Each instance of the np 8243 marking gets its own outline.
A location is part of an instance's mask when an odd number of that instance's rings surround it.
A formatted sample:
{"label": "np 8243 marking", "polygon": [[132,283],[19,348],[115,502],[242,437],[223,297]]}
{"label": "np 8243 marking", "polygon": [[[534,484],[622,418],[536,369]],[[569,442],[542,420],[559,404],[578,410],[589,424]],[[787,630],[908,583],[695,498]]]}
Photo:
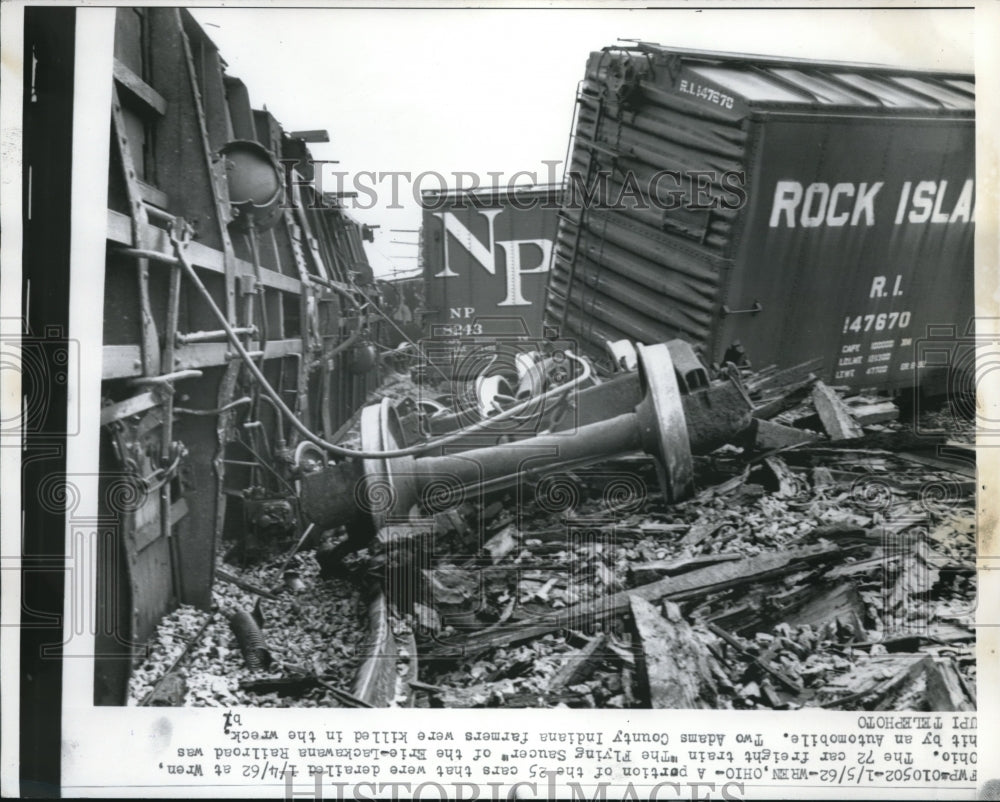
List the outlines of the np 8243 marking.
{"label": "np 8243 marking", "polygon": [[483,335],[484,331],[482,323],[457,323],[455,324],[447,324],[435,326],[435,334],[441,336],[448,336],[457,337],[466,336]]}

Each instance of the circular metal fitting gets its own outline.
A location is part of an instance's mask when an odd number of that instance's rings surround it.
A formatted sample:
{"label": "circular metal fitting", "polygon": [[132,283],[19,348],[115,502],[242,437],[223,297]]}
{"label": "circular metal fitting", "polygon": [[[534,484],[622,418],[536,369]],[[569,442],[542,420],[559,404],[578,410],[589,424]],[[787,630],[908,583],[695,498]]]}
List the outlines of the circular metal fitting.
{"label": "circular metal fitting", "polygon": [[679,502],[693,493],[693,461],[682,399],[669,349],[663,343],[650,346],[637,345],[639,376],[644,398],[636,408],[637,422],[640,428],[645,451],[656,458],[664,497],[668,503]]}
{"label": "circular metal fitting", "polygon": [[[380,529],[391,521],[405,518],[416,500],[415,475],[412,457],[362,459],[365,481],[359,501],[371,517],[376,529]],[[360,420],[360,445],[363,452],[393,451],[400,448],[403,438],[396,413],[389,399],[385,398],[378,404],[363,407]]]}
{"label": "circular metal fitting", "polygon": [[242,231],[248,231],[252,225],[259,231],[267,230],[276,224],[281,215],[280,201],[282,197],[282,173],[269,151],[257,142],[246,140],[233,140],[222,147],[219,152],[224,161],[230,202],[236,214],[230,225]]}

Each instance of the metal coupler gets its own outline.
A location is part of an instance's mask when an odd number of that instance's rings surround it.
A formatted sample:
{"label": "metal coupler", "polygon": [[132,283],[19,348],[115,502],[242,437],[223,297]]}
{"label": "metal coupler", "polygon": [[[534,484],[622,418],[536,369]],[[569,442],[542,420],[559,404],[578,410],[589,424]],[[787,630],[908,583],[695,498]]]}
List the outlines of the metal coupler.
{"label": "metal coupler", "polygon": [[[637,376],[639,399],[629,411],[562,431],[503,444],[435,456],[366,459],[342,463],[302,477],[301,499],[304,515],[319,527],[347,526],[349,531],[360,526],[373,534],[389,523],[406,521],[413,505],[423,502],[439,507],[449,499],[459,500],[473,495],[505,489],[527,480],[596,462],[621,454],[642,451],[655,458],[661,491],[669,504],[681,501],[693,492],[693,453],[702,453],[737,437],[751,425],[751,408],[743,395],[736,394],[737,401],[726,396],[725,414],[698,414],[705,419],[698,428],[690,425],[670,348],[665,343],[638,347],[639,365]],[[366,407],[361,414],[361,452],[391,451],[401,446],[399,421],[390,402],[385,398],[381,404]]]}

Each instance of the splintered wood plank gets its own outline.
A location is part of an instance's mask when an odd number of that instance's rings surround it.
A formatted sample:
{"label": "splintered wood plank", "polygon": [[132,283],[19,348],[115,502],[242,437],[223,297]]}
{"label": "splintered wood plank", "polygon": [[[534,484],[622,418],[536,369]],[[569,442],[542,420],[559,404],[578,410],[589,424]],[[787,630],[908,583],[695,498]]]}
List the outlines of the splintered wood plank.
{"label": "splintered wood plank", "polygon": [[832,440],[847,440],[863,436],[863,429],[851,415],[850,410],[834,390],[821,381],[814,385],[812,392],[812,400],[825,429]]}
{"label": "splintered wood plank", "polygon": [[635,563],[630,566],[631,576],[636,584],[641,585],[651,582],[666,576],[674,576],[689,571],[723,562],[742,560],[743,556],[737,553],[719,553],[685,558],[678,560],[652,560],[641,563]]}
{"label": "splintered wood plank", "polygon": [[518,543],[518,533],[516,528],[512,525],[507,525],[498,532],[485,543],[483,547],[486,552],[491,556],[493,563],[497,563],[517,547]]}
{"label": "splintered wood plank", "polygon": [[776,457],[766,457],[764,462],[773,474],[778,484],[778,488],[774,495],[778,497],[794,497],[798,491],[798,483],[795,476],[784,461]]}
{"label": "splintered wood plank", "polygon": [[754,418],[769,420],[799,405],[808,397],[812,384],[817,380],[814,374],[810,378],[784,389],[781,394],[756,402],[753,411]]}
{"label": "splintered wood plank", "polygon": [[820,690],[820,694],[835,694],[841,690],[852,691],[845,695],[823,702],[820,707],[827,708],[849,706],[844,709],[856,709],[863,703],[866,709],[873,709],[868,705],[874,705],[874,709],[889,709],[892,701],[899,694],[900,689],[917,680],[924,671],[922,654],[907,653],[877,658],[857,664],[848,672],[837,676]]}
{"label": "splintered wood plank", "polygon": [[961,678],[952,660],[948,658],[934,658],[928,657],[924,664],[926,680],[926,698],[928,709],[932,711],[949,712],[972,711],[976,710],[976,704],[965,692]]}
{"label": "splintered wood plank", "polygon": [[767,420],[756,419],[754,430],[754,444],[757,449],[763,451],[769,451],[789,447],[816,440],[819,436],[814,433]]}
{"label": "splintered wood plank", "polygon": [[269,591],[236,576],[230,572],[220,568],[215,568],[215,576],[222,581],[233,585],[253,594],[273,601],[277,601],[278,597]]}
{"label": "splintered wood plank", "polygon": [[637,595],[631,595],[629,599],[632,616],[637,633],[642,655],[638,668],[641,687],[648,692],[650,706],[655,709],[686,709],[708,707],[702,696],[702,687],[712,681],[707,648],[698,640],[674,603],[666,603],[666,618],[649,602]]}
{"label": "splintered wood plank", "polygon": [[823,358],[816,358],[776,372],[771,367],[759,371],[745,381],[748,391],[752,393],[777,390],[777,392],[788,393],[790,389],[804,381],[808,381],[813,378],[812,371],[822,366]]}
{"label": "splintered wood plank", "polygon": [[479,573],[459,568],[441,567],[433,569],[421,569],[426,602],[432,606],[450,608],[470,608],[481,600],[481,577]]}
{"label": "splintered wood plank", "polygon": [[976,471],[975,451],[953,447],[948,450],[941,446],[937,446],[933,449],[922,451],[911,451],[898,453],[901,458],[939,470],[943,470],[963,475],[975,479]]}
{"label": "splintered wood plank", "polygon": [[742,560],[723,563],[672,577],[667,577],[630,590],[622,591],[568,607],[558,613],[523,619],[515,628],[507,627],[482,630],[454,642],[439,642],[429,650],[428,656],[438,658],[466,656],[485,650],[530,640],[560,628],[574,628],[582,619],[596,625],[629,609],[629,598],[634,595],[650,600],[666,599],[680,601],[762,581],[769,581],[799,569],[804,565],[824,561],[845,552],[841,547],[819,545],[773,553],[766,553]]}
{"label": "splintered wood plank", "polygon": [[694,524],[680,541],[680,544],[686,546],[696,546],[724,527],[727,523],[712,522],[708,523]]}
{"label": "splintered wood plank", "polygon": [[797,694],[801,694],[803,690],[801,683],[793,679],[774,667],[767,661],[758,658],[751,654],[736,637],[715,624],[709,622],[708,626],[711,631],[742,654],[744,658],[755,664],[758,668],[772,676],[789,690]]}
{"label": "splintered wood plank", "polygon": [[893,401],[855,405],[850,406],[851,414],[860,425],[868,425],[897,420],[899,416],[899,409]]}
{"label": "splintered wood plank", "polygon": [[937,553],[931,550],[923,540],[918,540],[911,551],[903,556],[885,611],[902,624],[914,618],[926,619],[931,611],[930,591],[940,578],[940,565],[944,562]]}
{"label": "splintered wood plank", "polygon": [[607,641],[607,634],[601,633],[593,638],[581,649],[566,655],[566,660],[549,681],[547,688],[550,693],[559,691],[566,687],[578,684],[587,678],[595,669],[597,665],[604,656],[604,647]]}
{"label": "splintered wood plank", "polygon": [[828,626],[849,628],[852,632],[854,638],[860,640],[866,637],[866,631],[862,623],[865,615],[865,603],[852,581],[844,581],[826,588],[813,588],[815,592],[799,609],[781,616],[784,622],[794,627],[809,626],[821,631]]}

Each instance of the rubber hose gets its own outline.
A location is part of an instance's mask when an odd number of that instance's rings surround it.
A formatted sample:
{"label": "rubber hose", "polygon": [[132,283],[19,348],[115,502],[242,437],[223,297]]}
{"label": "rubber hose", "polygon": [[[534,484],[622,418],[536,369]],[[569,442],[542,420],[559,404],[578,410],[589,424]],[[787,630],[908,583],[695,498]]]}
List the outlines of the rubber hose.
{"label": "rubber hose", "polygon": [[252,670],[258,670],[269,667],[272,661],[272,657],[266,645],[262,632],[250,614],[242,610],[238,610],[229,617],[229,624],[236,637],[247,666]]}

